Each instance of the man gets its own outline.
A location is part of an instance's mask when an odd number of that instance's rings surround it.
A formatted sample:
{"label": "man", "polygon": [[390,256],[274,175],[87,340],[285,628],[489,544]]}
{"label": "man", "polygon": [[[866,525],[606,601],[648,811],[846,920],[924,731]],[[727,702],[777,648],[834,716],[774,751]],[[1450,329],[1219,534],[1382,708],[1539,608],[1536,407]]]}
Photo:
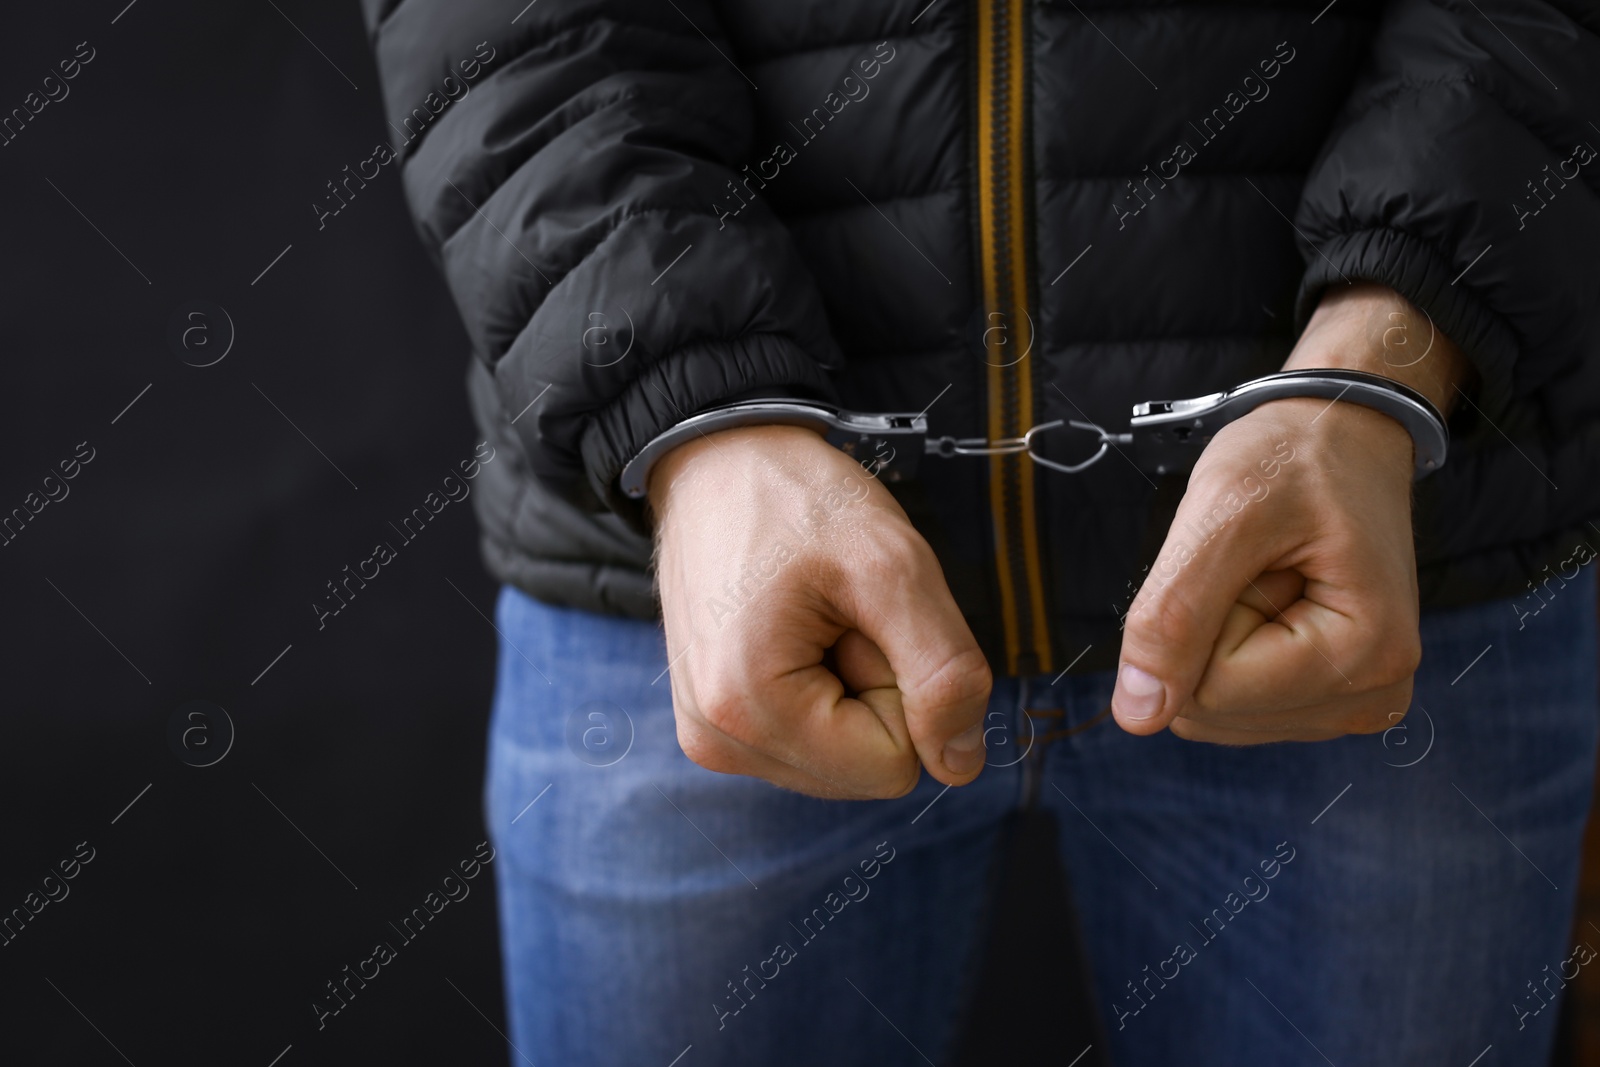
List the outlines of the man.
{"label": "man", "polygon": [[[497,843],[511,1044],[529,1063],[942,1063],[961,1018],[999,825],[1022,806],[1055,812],[1098,994],[1110,1055],[1119,1064],[1349,1063],[1539,1062],[1548,1055],[1558,992],[1580,964],[1566,939],[1596,744],[1593,548],[1600,534],[1599,206],[1600,12],[1575,0],[1121,9],[1003,0],[854,4],[738,2],[366,0],[391,124],[423,240],[440,261],[474,344],[470,389],[481,428],[510,456],[478,496],[487,564],[506,583],[487,813]],[[1285,367],[1363,370],[1412,387],[1453,420],[1448,462],[1413,488],[1416,446],[1399,420],[1345,397],[1275,399],[1216,433],[1188,477],[1145,470],[1119,449],[1071,475],[1015,451],[925,458],[915,478],[891,485],[804,426],[754,425],[708,433],[665,453],[635,500],[618,476],[656,438],[693,415],[742,399],[809,398],[864,412],[925,412],[932,435],[1002,442],[1059,419],[1124,431],[1133,403],[1213,393]],[[1097,447],[1093,433],[1061,431],[1038,454],[1075,468]]]}

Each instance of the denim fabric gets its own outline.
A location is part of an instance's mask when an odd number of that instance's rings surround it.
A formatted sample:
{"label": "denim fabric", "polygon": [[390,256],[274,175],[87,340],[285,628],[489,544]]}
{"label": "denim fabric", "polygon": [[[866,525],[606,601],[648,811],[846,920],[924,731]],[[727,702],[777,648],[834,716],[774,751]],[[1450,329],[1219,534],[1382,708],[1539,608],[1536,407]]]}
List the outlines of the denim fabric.
{"label": "denim fabric", "polygon": [[[1105,718],[1111,675],[998,680],[989,709],[989,766],[974,785],[950,791],[926,777],[911,795],[889,802],[823,802],[694,766],[676,745],[662,634],[657,625],[548,606],[506,588],[497,609],[502,651],[491,736],[487,815],[494,842],[514,1064],[945,1064],[970,991],[1000,824],[1019,805],[1041,805],[1055,815],[1099,1002],[1062,1009],[1100,1012],[1115,1065],[1468,1064],[1493,1045],[1485,1065],[1547,1061],[1561,983],[1594,954],[1574,951],[1570,926],[1597,746],[1595,581],[1589,573],[1560,590],[1536,616],[1506,600],[1424,617],[1424,658],[1410,715],[1388,734],[1240,749],[1126,734]],[[1033,1027],[1048,1048],[1050,1019],[1010,1020]],[[1069,1063],[1081,1049],[1059,1048],[1049,1062]]]}

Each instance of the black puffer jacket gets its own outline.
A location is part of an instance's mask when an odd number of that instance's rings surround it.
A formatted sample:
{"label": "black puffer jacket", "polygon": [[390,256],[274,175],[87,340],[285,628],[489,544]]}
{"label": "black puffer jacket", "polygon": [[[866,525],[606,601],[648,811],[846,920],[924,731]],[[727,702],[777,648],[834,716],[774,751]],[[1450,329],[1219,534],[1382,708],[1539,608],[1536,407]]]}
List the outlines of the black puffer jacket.
{"label": "black puffer jacket", "polygon": [[[481,427],[515,459],[486,469],[489,490],[477,495],[492,572],[543,599],[636,617],[654,614],[646,516],[614,486],[620,468],[646,441],[691,413],[743,395],[812,395],[863,410],[928,410],[934,434],[1000,437],[1060,416],[1122,426],[1134,401],[1202,394],[1278,368],[1326,285],[1367,278],[1403,292],[1469,354],[1480,373],[1447,468],[1419,486],[1418,547],[1425,604],[1440,605],[1517,592],[1570,547],[1600,509],[1600,11],[1591,0],[1429,0],[1117,5],[1069,0],[542,0],[521,10],[500,0],[364,0],[410,204],[451,288],[474,345],[470,387]],[[932,462],[896,495],[936,550],[958,601],[998,673],[1041,672],[1115,662],[1118,618],[1163,536],[1182,484],[1158,487],[1115,458],[1073,478],[1013,457]]]}

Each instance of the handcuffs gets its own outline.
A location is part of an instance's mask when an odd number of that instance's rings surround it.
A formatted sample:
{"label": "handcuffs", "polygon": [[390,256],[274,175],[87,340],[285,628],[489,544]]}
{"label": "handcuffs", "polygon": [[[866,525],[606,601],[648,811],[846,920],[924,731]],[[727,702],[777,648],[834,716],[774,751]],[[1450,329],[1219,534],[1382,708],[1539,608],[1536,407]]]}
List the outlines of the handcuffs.
{"label": "handcuffs", "polygon": [[[792,425],[810,427],[885,482],[899,482],[915,477],[922,457],[989,456],[1027,453],[1039,466],[1073,475],[1097,463],[1114,447],[1146,474],[1165,475],[1189,471],[1213,436],[1223,427],[1269,401],[1293,397],[1309,397],[1360,404],[1395,418],[1409,433],[1415,445],[1414,479],[1420,479],[1444,465],[1450,437],[1443,416],[1424,396],[1403,384],[1380,375],[1348,370],[1316,369],[1281,372],[1248,381],[1227,390],[1187,399],[1134,404],[1127,432],[1112,433],[1089,421],[1059,419],[1033,426],[1020,437],[999,439],[928,436],[926,413],[862,413],[804,399],[753,400],[726,404],[689,417],[651,440],[624,466],[618,485],[630,499],[646,496],[651,468],[669,449],[715,430],[754,425]],[[1099,447],[1089,458],[1070,464],[1044,456],[1038,438],[1063,428],[1095,434]]]}

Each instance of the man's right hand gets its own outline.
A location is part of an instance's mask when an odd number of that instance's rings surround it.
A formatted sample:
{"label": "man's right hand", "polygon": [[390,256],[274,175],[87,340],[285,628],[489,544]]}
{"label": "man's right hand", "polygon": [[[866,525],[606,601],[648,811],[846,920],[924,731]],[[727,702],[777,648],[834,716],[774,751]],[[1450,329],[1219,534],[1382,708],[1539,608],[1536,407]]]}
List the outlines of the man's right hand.
{"label": "man's right hand", "polygon": [[957,786],[973,780],[985,762],[982,723],[992,680],[990,669],[951,594],[932,550],[888,491],[855,462],[809,429],[775,425],[723,430],[671,450],[651,473],[650,499],[657,523],[657,568],[679,742],[690,759],[711,770],[756,776],[801,793],[828,798],[893,798],[911,791],[923,766],[938,781]]}

